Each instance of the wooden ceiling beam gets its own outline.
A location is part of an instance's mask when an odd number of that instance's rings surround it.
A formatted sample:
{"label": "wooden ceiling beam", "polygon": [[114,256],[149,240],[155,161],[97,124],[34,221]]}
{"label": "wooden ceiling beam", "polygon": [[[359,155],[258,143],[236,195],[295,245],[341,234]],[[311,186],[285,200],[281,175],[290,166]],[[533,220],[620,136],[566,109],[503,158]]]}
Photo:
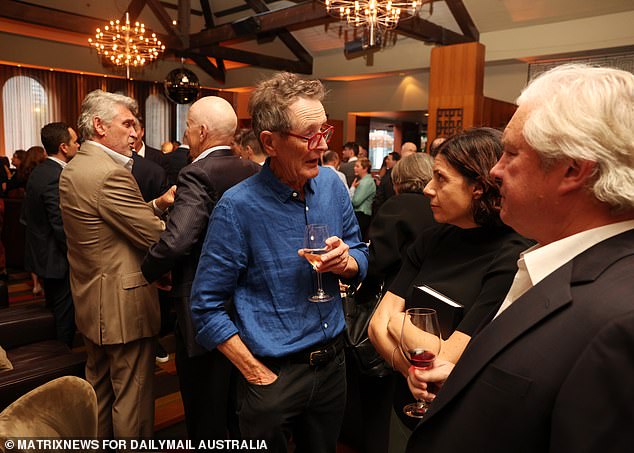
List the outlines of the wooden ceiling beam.
{"label": "wooden ceiling beam", "polygon": [[0,17],[3,17],[14,20],[43,26],[52,27],[63,30],[76,32],[94,36],[96,28],[104,26],[105,21],[55,10],[50,8],[32,5],[28,5],[12,0],[0,0]]}
{"label": "wooden ceiling beam", "polygon": [[[287,29],[278,31],[277,35],[279,38],[300,61],[311,64],[312,66],[313,60],[312,56],[292,34]],[[267,5],[261,0],[245,0],[254,12],[258,13],[262,13],[270,11]]]}
{"label": "wooden ceiling beam", "polygon": [[479,41],[479,31],[462,0],[446,0],[446,3],[462,32],[465,36],[470,37],[474,41]]}
{"label": "wooden ceiling beam", "polygon": [[200,0],[201,10],[202,8],[203,15],[205,22],[205,28],[208,29],[212,28],[216,25],[215,24],[209,1],[210,0]]}
{"label": "wooden ceiling beam", "polygon": [[146,5],[151,9],[155,16],[170,36],[178,38],[180,41],[181,37],[177,29],[173,25],[171,16],[167,12],[159,0],[146,0]]}
{"label": "wooden ceiling beam", "polygon": [[224,63],[221,68],[220,68],[212,63],[205,55],[195,53],[187,52],[179,52],[178,55],[184,58],[189,58],[195,62],[199,67],[207,73],[214,79],[222,83],[225,83],[225,76]]}
{"label": "wooden ceiling beam", "polygon": [[200,48],[201,53],[207,56],[227,60],[253,65],[264,68],[307,74],[312,74],[312,64],[302,61],[297,61],[261,54],[259,54],[238,49],[221,46],[205,46]]}
{"label": "wooden ceiling beam", "polygon": [[255,37],[258,33],[262,33],[299,26],[307,26],[309,22],[333,20],[326,12],[324,7],[317,2],[307,1],[296,5],[281,9],[263,13],[253,16],[259,22],[259,30],[236,30],[232,24],[226,24],[218,26],[212,29],[195,33],[190,36],[190,47],[195,48],[217,44],[222,41],[226,41],[239,38]]}
{"label": "wooden ceiling beam", "polygon": [[[127,14],[128,12],[130,22],[133,23],[137,20],[146,3],[145,0],[131,0],[126,10]],[[125,13],[121,20],[125,22]]]}
{"label": "wooden ceiling beam", "polygon": [[475,41],[475,39],[460,34],[416,16],[409,19],[399,22],[396,31],[407,36],[417,39],[442,45],[448,45]]}

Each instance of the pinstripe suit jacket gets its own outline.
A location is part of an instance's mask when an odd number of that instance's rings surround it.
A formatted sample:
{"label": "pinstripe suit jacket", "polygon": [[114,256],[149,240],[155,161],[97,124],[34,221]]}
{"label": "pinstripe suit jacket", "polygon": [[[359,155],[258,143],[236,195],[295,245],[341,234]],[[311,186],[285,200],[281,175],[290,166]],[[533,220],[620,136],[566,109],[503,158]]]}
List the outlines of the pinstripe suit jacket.
{"label": "pinstripe suit jacket", "polygon": [[261,167],[253,162],[235,156],[228,147],[214,151],[206,157],[183,168],[178,176],[175,203],[169,215],[166,230],[161,236],[159,242],[151,247],[142,265],[142,272],[148,281],[154,281],[166,273],[172,271],[172,294],[176,299],[176,309],[180,328],[187,345],[190,356],[203,352],[202,348],[195,343],[195,332],[191,319],[189,298],[207,228],[209,217],[217,202],[225,191],[243,180],[257,173]]}
{"label": "pinstripe suit jacket", "polygon": [[159,329],[160,314],[156,288],[145,280],[140,271],[140,263],[150,245],[156,241],[165,224],[155,215],[150,205],[144,202],[136,182],[129,171],[117,163],[100,148],[86,142],[62,172],[59,186],[63,223],[67,239],[70,276],[78,330],[95,344],[120,344],[156,335]]}

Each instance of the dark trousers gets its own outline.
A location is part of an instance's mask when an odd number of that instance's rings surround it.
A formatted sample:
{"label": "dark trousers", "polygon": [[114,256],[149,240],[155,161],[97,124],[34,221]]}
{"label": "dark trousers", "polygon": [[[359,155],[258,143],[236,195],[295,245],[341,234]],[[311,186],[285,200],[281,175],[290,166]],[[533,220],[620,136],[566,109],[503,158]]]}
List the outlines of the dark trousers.
{"label": "dark trousers", "polygon": [[176,365],[184,408],[186,425],[189,439],[194,440],[193,445],[198,445],[199,441],[205,439],[214,439],[221,440],[230,437],[237,437],[235,430],[237,423],[235,415],[235,404],[231,406],[230,391],[231,381],[236,379],[233,372],[234,368],[231,363],[223,354],[216,350],[194,357],[189,357],[178,325],[175,331],[176,355]]}
{"label": "dark trousers", "polygon": [[68,273],[63,279],[42,278],[45,295],[46,304],[52,310],[56,325],[57,338],[72,348],[72,345],[76,329],[75,322],[75,315],[70,285]]}
{"label": "dark trousers", "polygon": [[384,453],[388,451],[389,445],[390,423],[392,409],[395,374],[390,374],[382,377],[370,376],[362,373],[357,363],[353,357],[347,356],[347,401],[344,419],[340,437],[340,441],[360,453]]}
{"label": "dark trousers", "polygon": [[287,452],[290,438],[295,443],[295,453],[335,453],[339,433],[345,407],[346,389],[345,355],[341,350],[330,362],[321,366],[312,366],[302,363],[292,363],[283,359],[263,359],[264,364],[278,375],[278,379],[269,385],[255,385],[248,383],[241,375],[238,381],[238,413],[241,434],[244,439],[265,439],[269,452]]}

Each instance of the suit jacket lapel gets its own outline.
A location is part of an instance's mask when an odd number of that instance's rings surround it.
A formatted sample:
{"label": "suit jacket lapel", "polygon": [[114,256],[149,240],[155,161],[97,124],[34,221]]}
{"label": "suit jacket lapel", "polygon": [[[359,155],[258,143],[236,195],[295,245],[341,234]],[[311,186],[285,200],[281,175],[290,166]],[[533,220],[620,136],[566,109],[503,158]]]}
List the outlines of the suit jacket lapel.
{"label": "suit jacket lapel", "polygon": [[462,357],[431,407],[424,420],[431,418],[438,411],[472,380],[503,348],[540,321],[556,312],[562,307],[571,303],[570,282],[572,270],[572,261],[560,268],[527,292],[482,330],[469,344]]}
{"label": "suit jacket lapel", "polygon": [[607,267],[621,258],[634,253],[634,229],[606,240],[592,247],[558,269],[522,296],[472,339],[463,355],[428,412],[422,422],[428,420],[460,392],[499,352],[533,326],[572,302],[571,286],[595,280]]}

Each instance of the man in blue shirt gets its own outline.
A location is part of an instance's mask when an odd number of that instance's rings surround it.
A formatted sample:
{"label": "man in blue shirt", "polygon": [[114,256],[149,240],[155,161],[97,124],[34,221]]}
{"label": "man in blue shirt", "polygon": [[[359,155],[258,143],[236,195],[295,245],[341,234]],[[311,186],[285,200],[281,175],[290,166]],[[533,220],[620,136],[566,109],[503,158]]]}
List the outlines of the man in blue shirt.
{"label": "man in blue shirt", "polygon": [[[320,172],[318,162],[332,134],[322,104],[325,89],[318,80],[302,80],[293,74],[281,73],[258,85],[251,98],[249,107],[253,128],[269,158],[260,173],[227,191],[212,214],[192,291],[192,315],[198,331],[197,342],[208,349],[217,348],[231,360],[242,374],[237,385],[237,401],[241,435],[245,438],[266,440],[269,451],[286,451],[291,434],[298,451],[335,452],[345,404],[345,369],[342,334],[345,324],[339,293],[339,279],[352,283],[364,278],[367,268],[367,246],[362,242],[348,193],[333,172]],[[325,291],[334,297],[331,302],[311,303],[307,298],[314,293],[314,270],[303,257],[303,237],[307,224],[326,224],[331,236],[326,240],[327,251],[315,266],[322,275]],[[233,310],[228,312],[226,301],[233,298]]]}

